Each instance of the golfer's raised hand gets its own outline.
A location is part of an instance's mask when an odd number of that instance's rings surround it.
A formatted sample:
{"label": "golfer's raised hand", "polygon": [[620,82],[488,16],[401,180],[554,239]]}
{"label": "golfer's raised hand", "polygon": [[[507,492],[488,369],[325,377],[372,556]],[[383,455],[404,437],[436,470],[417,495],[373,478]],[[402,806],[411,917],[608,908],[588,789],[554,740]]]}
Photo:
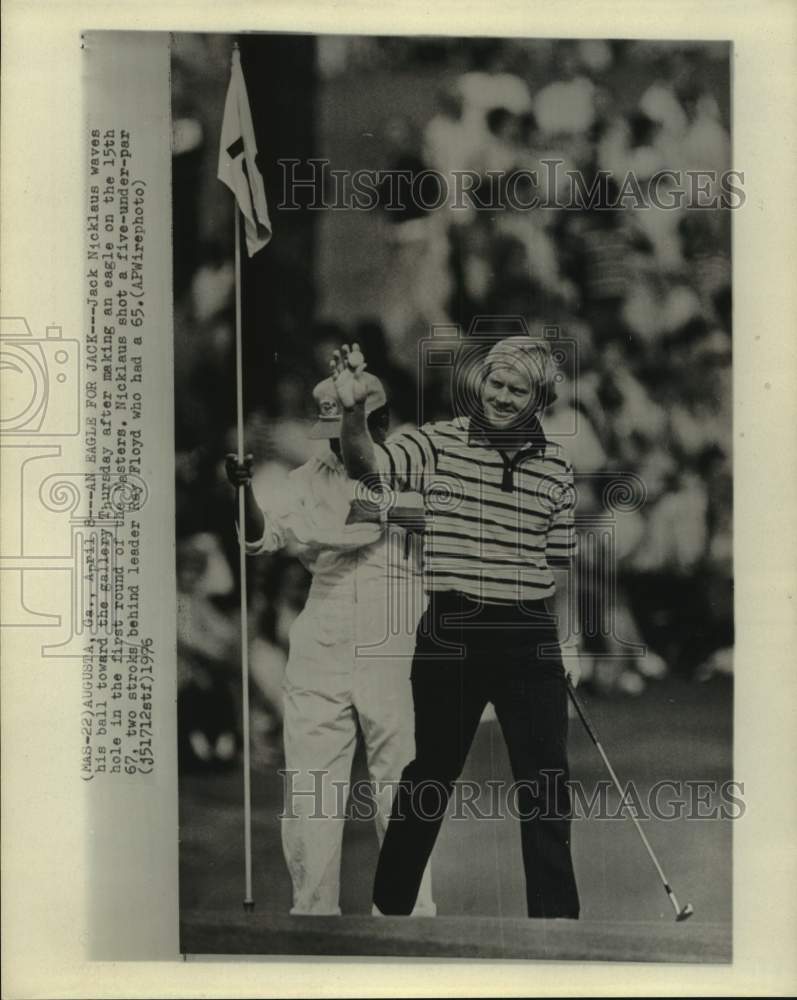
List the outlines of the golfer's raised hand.
{"label": "golfer's raised hand", "polygon": [[243,461],[239,461],[237,454],[232,453],[225,455],[225,469],[227,477],[232,486],[237,487],[250,485],[252,477],[253,455],[249,454],[245,455]]}
{"label": "golfer's raised hand", "polygon": [[342,345],[340,351],[335,351],[330,361],[330,370],[338,398],[344,409],[349,410],[364,402],[367,394],[367,388],[362,376],[366,367],[366,363],[357,343],[352,343],[351,348],[347,345]]}

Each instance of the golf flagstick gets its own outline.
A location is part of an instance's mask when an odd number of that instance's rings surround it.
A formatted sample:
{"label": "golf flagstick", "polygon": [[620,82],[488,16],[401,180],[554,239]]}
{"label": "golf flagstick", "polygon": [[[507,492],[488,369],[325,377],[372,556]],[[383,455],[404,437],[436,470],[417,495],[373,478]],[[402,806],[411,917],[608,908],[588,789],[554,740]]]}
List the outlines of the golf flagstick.
{"label": "golf flagstick", "polygon": [[[242,464],[244,457],[243,378],[242,371],[241,247],[241,215],[244,217],[247,252],[250,258],[269,243],[272,233],[263,180],[259,169],[256,138],[238,44],[234,42],[232,52],[230,78],[223,115],[217,177],[234,195],[235,271],[235,330],[238,462]],[[252,892],[251,804],[248,613],[247,609],[245,488],[239,485],[238,492],[242,700],[242,718],[244,793],[245,910],[251,911],[254,905]]]}
{"label": "golf flagstick", "polygon": [[[240,613],[242,701],[242,735],[243,745],[245,890],[243,905],[245,910],[250,911],[254,906],[252,889],[251,804],[250,716],[249,695],[249,661],[246,547],[245,486],[239,484],[238,495]],[[244,453],[244,439],[241,310],[240,210],[235,203],[235,321],[236,383],[237,413],[237,450],[239,463],[243,463]]]}
{"label": "golf flagstick", "polygon": [[[602,759],[621,798],[621,810],[625,804],[625,794],[602,746],[596,731],[576,693],[570,678],[566,676],[567,691],[574,707],[589,736],[596,747]],[[629,808],[628,813],[653,863],[676,914],[676,921],[682,921],[688,919],[694,912],[692,905],[687,903],[682,909],[673,890],[639,822],[633,812]]]}

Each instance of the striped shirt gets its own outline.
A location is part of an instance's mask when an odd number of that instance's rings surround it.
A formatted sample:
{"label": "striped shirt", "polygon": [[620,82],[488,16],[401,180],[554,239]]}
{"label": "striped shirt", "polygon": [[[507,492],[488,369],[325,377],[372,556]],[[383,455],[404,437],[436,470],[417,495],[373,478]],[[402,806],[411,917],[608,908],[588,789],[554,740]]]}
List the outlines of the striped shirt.
{"label": "striped shirt", "polygon": [[380,479],[395,490],[413,490],[422,494],[425,508],[424,557],[424,586],[427,591],[456,590],[485,602],[514,602],[538,600],[552,595],[556,589],[548,559],[570,559],[575,552],[573,471],[560,446],[537,434],[512,457],[490,445],[468,418],[462,417],[400,433],[375,449]]}

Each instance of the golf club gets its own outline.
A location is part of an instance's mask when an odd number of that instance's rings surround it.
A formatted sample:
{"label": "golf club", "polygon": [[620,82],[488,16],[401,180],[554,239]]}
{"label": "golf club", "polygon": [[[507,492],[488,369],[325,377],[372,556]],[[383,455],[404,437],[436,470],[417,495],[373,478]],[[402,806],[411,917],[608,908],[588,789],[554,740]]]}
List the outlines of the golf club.
{"label": "golf club", "polygon": [[[597,733],[577,695],[569,677],[566,677],[567,690],[574,707],[589,736],[596,747],[621,797],[621,809],[625,804],[625,795],[617,777],[598,737]],[[657,858],[642,828],[633,812],[629,810],[629,815],[655,867],[675,912],[677,923],[686,920],[695,913],[692,904],[688,902],[682,909]]]}

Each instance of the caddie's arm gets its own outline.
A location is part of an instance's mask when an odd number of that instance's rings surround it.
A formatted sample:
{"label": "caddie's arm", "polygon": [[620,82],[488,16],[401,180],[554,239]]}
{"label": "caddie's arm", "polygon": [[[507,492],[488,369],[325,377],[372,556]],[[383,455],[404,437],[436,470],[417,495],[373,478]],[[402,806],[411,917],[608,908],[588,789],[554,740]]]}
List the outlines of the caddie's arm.
{"label": "caddie's arm", "polygon": [[341,450],[346,471],[350,478],[360,480],[378,472],[374,445],[366,421],[365,404],[367,389],[361,376],[367,366],[356,342],[350,350],[348,345],[343,345],[340,351],[335,351],[330,362],[330,368],[337,395],[343,412],[341,423]]}
{"label": "caddie's arm", "polygon": [[254,495],[251,484],[252,475],[253,455],[247,454],[241,463],[235,454],[226,454],[225,459],[225,470],[229,481],[236,489],[236,496],[234,506],[236,525],[238,525],[239,506],[237,493],[240,486],[244,486],[245,518],[245,539],[248,545],[259,542],[265,534],[265,517]]}

